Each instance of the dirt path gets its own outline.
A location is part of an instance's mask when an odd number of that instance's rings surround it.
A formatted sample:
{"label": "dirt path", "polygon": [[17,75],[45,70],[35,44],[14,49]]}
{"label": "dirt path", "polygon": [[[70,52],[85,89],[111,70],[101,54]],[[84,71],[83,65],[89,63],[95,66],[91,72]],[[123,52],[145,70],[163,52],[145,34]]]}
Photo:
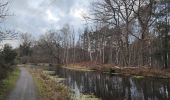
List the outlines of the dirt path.
{"label": "dirt path", "polygon": [[12,92],[11,90],[11,92],[7,98],[6,100],[37,100],[36,88],[34,82],[30,73],[24,68],[20,68],[21,70],[20,78],[19,79],[16,84],[16,86]]}

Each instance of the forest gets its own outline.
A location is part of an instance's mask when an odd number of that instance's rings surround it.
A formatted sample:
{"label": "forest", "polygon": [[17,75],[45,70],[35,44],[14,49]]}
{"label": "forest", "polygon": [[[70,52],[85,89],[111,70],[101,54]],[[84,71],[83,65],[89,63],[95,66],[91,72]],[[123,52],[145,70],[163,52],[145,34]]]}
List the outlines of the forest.
{"label": "forest", "polygon": [[21,37],[22,42],[19,49],[21,58],[24,62],[26,61],[34,63],[44,63],[42,62],[65,64],[85,62],[90,62],[104,64],[112,64],[116,66],[127,67],[139,67],[143,66],[153,68],[168,68],[170,64],[170,28],[169,24],[170,18],[170,0],[165,0],[161,1],[157,0],[102,0],[99,2],[93,2],[91,7],[89,16],[83,16],[86,23],[84,30],[76,32],[70,25],[66,24],[62,29],[58,30],[53,29],[48,31],[37,40],[35,40],[28,34],[22,34]]}

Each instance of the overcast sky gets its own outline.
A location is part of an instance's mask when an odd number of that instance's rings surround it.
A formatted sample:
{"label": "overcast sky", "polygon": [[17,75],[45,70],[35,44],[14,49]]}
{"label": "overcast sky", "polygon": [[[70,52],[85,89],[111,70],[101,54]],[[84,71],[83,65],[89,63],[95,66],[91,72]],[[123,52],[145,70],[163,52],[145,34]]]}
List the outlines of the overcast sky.
{"label": "overcast sky", "polygon": [[75,27],[76,29],[81,28],[84,24],[84,22],[82,18],[82,14],[88,14],[88,10],[90,3],[91,0],[10,0],[9,9],[9,13],[13,15],[7,18],[1,27],[3,27],[7,29],[16,30],[16,31],[25,32],[33,34],[34,37],[38,36],[46,32],[47,30],[52,29],[60,29],[64,24],[68,24]]}
{"label": "overcast sky", "polygon": [[82,14],[88,14],[88,8],[91,0],[11,0],[10,2],[9,9],[9,13],[13,15],[13,16],[8,17],[5,22],[4,27],[17,30],[18,31],[31,33],[35,35],[43,34],[46,31],[53,28],[57,29],[61,28],[64,24],[69,24],[77,28],[81,27],[81,24],[82,26],[84,22],[82,18]]}

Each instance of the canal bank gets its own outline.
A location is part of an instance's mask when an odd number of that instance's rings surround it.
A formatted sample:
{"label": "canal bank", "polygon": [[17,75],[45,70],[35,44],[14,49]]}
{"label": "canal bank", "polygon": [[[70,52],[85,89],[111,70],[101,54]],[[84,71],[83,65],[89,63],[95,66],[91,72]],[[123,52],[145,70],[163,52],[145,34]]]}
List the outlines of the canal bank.
{"label": "canal bank", "polygon": [[129,76],[142,77],[146,77],[163,78],[170,78],[170,69],[162,69],[158,68],[142,67],[122,67],[116,66],[109,64],[102,64],[86,63],[75,63],[77,64],[72,64],[62,65],[62,67],[69,69],[83,71],[93,71],[102,72],[110,74],[117,74],[125,76]]}
{"label": "canal bank", "polygon": [[58,67],[55,74],[60,77],[65,78],[64,84],[70,88],[78,95],[82,93],[85,94],[92,94],[99,98],[101,98],[101,100],[113,100],[114,97],[115,99],[116,100],[169,100],[170,98],[170,83],[169,79],[156,78],[152,77],[138,77],[130,76],[114,75],[102,73],[95,71],[81,71],[70,69],[59,67]]}
{"label": "canal bank", "polygon": [[29,66],[29,70],[32,74],[37,87],[39,96],[39,100],[99,100],[101,99],[97,98],[92,94],[85,94],[81,93],[78,95],[68,86],[64,84],[64,81],[67,79],[58,76],[55,71],[49,70],[51,68],[45,67],[46,68],[42,67],[36,67],[36,68],[34,67],[30,68]]}
{"label": "canal bank", "polygon": [[[130,75],[113,74],[103,73],[102,71],[88,70],[86,71],[85,69],[81,70],[74,68],[74,69],[70,67],[65,68],[60,66],[49,66],[47,63],[47,66],[46,66],[42,64],[37,66],[40,66],[35,68],[42,68],[51,73],[52,75],[50,76],[58,77],[61,81],[60,82],[70,89],[73,92],[68,92],[70,93],[74,93],[75,98],[76,97],[83,97],[80,95],[84,94],[88,94],[84,97],[94,97],[100,98],[102,100],[113,100],[113,98],[117,98],[115,100],[142,100],[169,100],[170,98],[170,83],[169,79],[165,78],[150,77],[146,77]],[[85,100],[83,99],[71,99],[74,100]],[[87,100],[94,100],[92,99],[84,99]]]}

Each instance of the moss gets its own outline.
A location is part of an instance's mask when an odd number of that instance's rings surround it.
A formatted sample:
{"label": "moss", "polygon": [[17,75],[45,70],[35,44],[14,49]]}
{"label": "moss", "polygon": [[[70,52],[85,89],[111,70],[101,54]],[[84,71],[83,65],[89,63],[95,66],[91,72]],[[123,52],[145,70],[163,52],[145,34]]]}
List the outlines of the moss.
{"label": "moss", "polygon": [[134,78],[139,79],[143,79],[145,77],[143,76],[133,76]]}
{"label": "moss", "polygon": [[97,70],[87,69],[89,68],[77,67],[67,67],[61,66],[64,68],[71,70],[81,71],[86,72],[92,72]]}
{"label": "moss", "polygon": [[80,100],[99,100],[101,99],[97,98],[93,95],[81,95],[80,98]]}
{"label": "moss", "polygon": [[71,99],[76,100],[100,100],[102,99],[97,98],[92,94],[82,94],[79,96],[74,97]]}
{"label": "moss", "polygon": [[1,81],[0,86],[0,100],[2,100],[11,89],[15,86],[16,82],[19,77],[20,71],[18,67],[16,67],[12,72],[8,73],[8,77]]}
{"label": "moss", "polygon": [[51,75],[55,75],[55,71],[42,71],[46,74]]}
{"label": "moss", "polygon": [[50,79],[55,81],[55,82],[59,83],[65,80],[65,78],[60,78],[57,76],[49,76]]}

